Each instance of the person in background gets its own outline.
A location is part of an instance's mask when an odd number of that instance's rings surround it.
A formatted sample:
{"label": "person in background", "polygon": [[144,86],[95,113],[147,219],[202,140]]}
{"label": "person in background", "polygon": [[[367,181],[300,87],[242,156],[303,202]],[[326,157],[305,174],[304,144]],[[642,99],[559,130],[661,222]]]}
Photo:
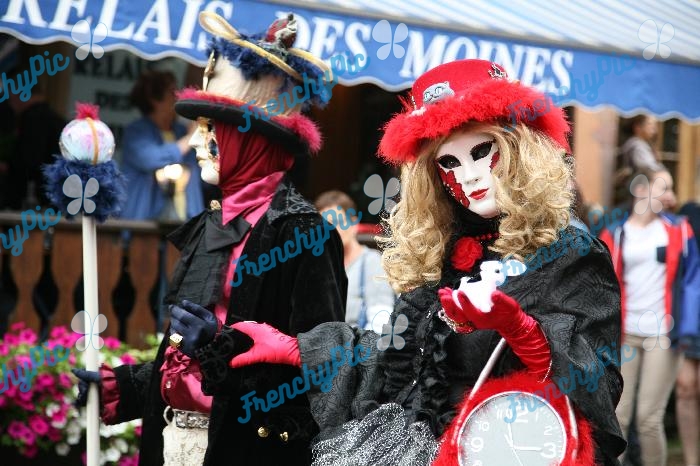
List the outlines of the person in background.
{"label": "person in background", "polygon": [[[669,212],[673,212],[677,206],[677,199],[674,192],[671,186],[668,190],[668,195],[663,197],[661,200],[663,207],[663,209]],[[683,214],[678,214],[681,215]]]}
{"label": "person in background", "polygon": [[[347,323],[357,327],[381,333],[383,324],[388,323],[396,298],[391,287],[386,279],[376,278],[385,275],[381,262],[381,254],[377,251],[359,243],[357,236],[357,224],[346,229],[336,228],[343,243],[345,271],[348,277],[348,298],[345,319]],[[340,191],[327,191],[318,196],[315,203],[316,208],[322,213],[328,210],[340,208],[337,214],[339,219],[348,215],[348,211],[357,212],[356,205],[348,195]],[[352,222],[357,222],[357,216],[351,215]],[[341,224],[349,224],[351,219],[347,219]]]}
{"label": "person in background", "polygon": [[644,169],[658,171],[665,170],[659,159],[658,155],[651,144],[657,136],[657,123],[654,117],[646,115],[639,115],[631,119],[632,134],[623,145],[621,149],[624,165],[629,167],[634,171],[638,171]]}
{"label": "person in background", "polygon": [[151,70],[142,74],[132,89],[130,96],[132,103],[141,111],[142,117],[128,125],[124,130],[123,145],[122,172],[127,178],[127,200],[122,214],[122,218],[142,220],[158,219],[166,204],[166,193],[159,185],[155,175],[157,171],[166,167],[165,174],[180,173],[180,180],[175,180],[175,191],[189,177],[184,190],[184,196],[175,195],[174,204],[179,219],[188,219],[200,213],[204,208],[200,172],[194,153],[189,146],[188,141],[197,127],[194,123],[189,130],[176,121],[175,102],[176,80],[171,72]]}
{"label": "person in background", "polygon": [[[686,466],[700,466],[700,329],[698,323],[698,316],[700,310],[696,309],[695,313],[694,328],[689,328],[686,335],[681,335],[679,346],[684,355],[676,382],[676,417],[679,434],[681,438],[684,457]],[[681,208],[679,214],[686,216],[694,232],[696,241],[700,250],[700,202],[688,202]]]}
{"label": "person in background", "polygon": [[[614,204],[616,205],[628,200],[630,193],[629,187],[632,180],[632,175],[640,170],[662,171],[666,169],[660,161],[659,157],[652,144],[655,140],[658,132],[655,117],[645,115],[637,115],[629,121],[628,131],[631,135],[621,147],[618,153],[616,170],[614,180]],[[673,203],[672,198],[667,198],[667,203]]]}
{"label": "person in background", "polygon": [[[16,139],[14,153],[10,156],[6,166],[7,176],[7,183],[3,186],[5,193],[4,207],[8,207],[13,210],[19,210],[28,207],[33,208],[38,204],[44,205],[48,203],[43,188],[44,181],[40,166],[53,162],[53,156],[60,153],[58,143],[59,138],[66,121],[49,106],[44,95],[35,90],[26,102],[22,101],[17,94],[8,92],[9,96],[8,102],[15,116],[8,121],[14,122]],[[7,75],[15,76],[12,71]]]}
{"label": "person in background", "polygon": [[[623,365],[621,369],[624,381],[624,389],[616,412],[624,434],[628,435],[632,414],[636,410],[636,426],[640,441],[643,466],[662,466],[666,464],[667,448],[663,422],[663,416],[679,369],[681,357],[670,343],[676,343],[678,336],[683,336],[694,319],[697,323],[700,283],[700,262],[698,256],[698,248],[687,220],[662,211],[655,199],[664,204],[664,198],[672,195],[673,178],[666,170],[654,171],[644,169],[636,172],[629,190],[637,200],[628,217],[604,230],[600,236],[609,248],[621,289],[623,336],[624,344],[636,349],[637,357]],[[650,342],[649,335],[658,336],[658,341]],[[643,211],[639,202],[649,202]],[[659,177],[666,183],[655,183]],[[645,183],[640,174],[649,180]]]}

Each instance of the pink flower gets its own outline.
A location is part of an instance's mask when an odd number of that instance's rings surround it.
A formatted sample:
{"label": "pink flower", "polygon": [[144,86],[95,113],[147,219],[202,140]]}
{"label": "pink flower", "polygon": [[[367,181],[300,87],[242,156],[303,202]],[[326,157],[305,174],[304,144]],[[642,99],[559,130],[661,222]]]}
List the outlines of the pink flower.
{"label": "pink flower", "polygon": [[41,416],[35,415],[29,418],[29,425],[32,430],[38,435],[43,436],[47,434],[49,429],[48,423]]}
{"label": "pink flower", "polygon": [[77,341],[82,335],[74,332],[68,335],[64,338],[62,343],[64,347],[69,348],[73,346],[74,346]]}
{"label": "pink flower", "polygon": [[118,466],[138,466],[138,463],[139,455],[137,452],[134,456],[128,457],[122,457],[122,458],[119,463]]}
{"label": "pink flower", "polygon": [[75,366],[76,364],[76,357],[74,353],[71,353],[69,356],[68,361],[70,365]]}
{"label": "pink flower", "polygon": [[14,439],[18,439],[22,437],[25,430],[28,430],[25,425],[17,421],[12,421],[9,426],[7,432],[10,437]]}
{"label": "pink flower", "polygon": [[68,334],[67,330],[65,326],[61,326],[57,327],[54,327],[50,332],[50,337],[53,339],[57,339],[65,336]]}
{"label": "pink flower", "polygon": [[7,333],[4,337],[4,339],[5,343],[11,346],[15,346],[18,344],[19,340],[17,336]]}
{"label": "pink flower", "polygon": [[22,435],[22,439],[25,444],[29,446],[34,446],[36,443],[36,436],[34,432],[27,428],[23,433]]}
{"label": "pink flower", "polygon": [[104,343],[107,348],[111,350],[113,350],[117,349],[121,346],[121,342],[117,339],[113,337],[107,337],[105,338],[104,339]]}
{"label": "pink flower", "polygon": [[62,423],[66,421],[66,414],[62,411],[64,410],[59,410],[51,415],[51,422]]}
{"label": "pink flower", "polygon": [[136,435],[140,437],[142,433],[142,427],[140,424],[139,426],[135,426],[134,430]]}
{"label": "pink flower", "polygon": [[34,445],[36,444],[25,447],[23,455],[29,458],[33,458],[37,455],[38,451],[38,449],[36,445]]}
{"label": "pink flower", "polygon": [[35,408],[34,403],[31,402],[31,400],[27,400],[18,398],[16,399],[15,400],[15,404],[19,407],[27,411],[33,411]]}
{"label": "pink flower", "polygon": [[53,442],[57,442],[62,439],[62,435],[60,430],[51,426],[48,431],[48,438]]}
{"label": "pink flower", "polygon": [[60,373],[62,374],[59,374],[59,384],[65,388],[72,388],[74,384],[68,375],[64,373]]}
{"label": "pink flower", "polygon": [[10,331],[17,332],[25,328],[25,323],[20,321],[21,322],[17,322],[10,325]]}
{"label": "pink flower", "polygon": [[33,393],[30,389],[29,391],[25,392],[20,391],[17,395],[17,399],[18,399],[24,402],[31,402],[33,397]]}
{"label": "pink flower", "polygon": [[9,346],[4,343],[0,343],[0,356],[7,356],[9,353]]}
{"label": "pink flower", "polygon": [[9,388],[7,389],[5,393],[7,398],[11,400],[17,397],[17,394],[19,391],[16,385],[11,385],[9,379],[6,383],[10,384]]}
{"label": "pink flower", "polygon": [[32,362],[28,354],[19,354],[15,356],[15,363],[18,367],[19,366],[23,364],[26,364],[26,366],[30,367],[32,366]]}
{"label": "pink flower", "polygon": [[25,343],[32,345],[36,343],[37,339],[37,337],[35,333],[30,329],[25,329],[20,332],[19,337],[20,342]]}
{"label": "pink flower", "polygon": [[121,362],[127,365],[132,364],[136,364],[136,359],[131,355],[127,353],[124,353],[120,358]]}
{"label": "pink flower", "polygon": [[39,388],[49,388],[54,386],[54,378],[52,375],[48,374],[39,374],[36,378],[36,387]]}

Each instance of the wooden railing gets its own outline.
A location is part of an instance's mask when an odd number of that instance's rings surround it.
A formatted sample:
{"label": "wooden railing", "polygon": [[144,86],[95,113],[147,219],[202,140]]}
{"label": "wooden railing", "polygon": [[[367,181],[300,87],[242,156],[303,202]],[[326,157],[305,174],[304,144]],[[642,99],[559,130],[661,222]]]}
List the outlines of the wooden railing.
{"label": "wooden railing", "polygon": [[[145,335],[164,330],[167,313],[162,311],[159,327],[158,315],[165,286],[179,257],[179,251],[165,240],[165,235],[180,225],[147,221],[110,220],[97,226],[97,247],[99,311],[107,317],[108,326],[102,336],[114,336],[138,347],[143,347]],[[51,327],[62,325],[70,326],[73,315],[83,309],[81,224],[79,220],[69,221],[62,219],[56,226],[44,231],[33,229],[24,243],[22,253],[15,257],[3,247],[0,253],[0,336],[10,323],[20,321],[24,322],[43,336],[47,335]],[[0,213],[0,233],[21,224],[21,213]]]}

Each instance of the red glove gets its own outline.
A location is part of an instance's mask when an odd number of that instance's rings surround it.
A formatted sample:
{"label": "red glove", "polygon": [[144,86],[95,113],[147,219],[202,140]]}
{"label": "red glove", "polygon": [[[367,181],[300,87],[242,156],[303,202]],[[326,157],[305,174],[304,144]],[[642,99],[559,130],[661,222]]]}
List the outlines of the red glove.
{"label": "red glove", "polygon": [[248,351],[233,358],[229,363],[230,367],[236,368],[258,363],[282,364],[295,366],[301,369],[301,361],[297,338],[288,336],[277,329],[267,324],[254,322],[245,321],[236,323],[231,327],[246,334],[254,340],[253,346]]}
{"label": "red glove", "polygon": [[470,333],[476,329],[489,329],[496,330],[506,341],[520,359],[531,371],[544,374],[548,371],[551,361],[551,354],[546,338],[535,319],[524,312],[516,300],[498,290],[492,293],[491,297],[493,304],[490,313],[485,313],[476,308],[470,301],[464,292],[460,291],[457,294],[459,305],[453,301],[453,290],[449,288],[442,288],[438,293],[446,315],[450,319],[456,323],[456,331],[463,333]]}

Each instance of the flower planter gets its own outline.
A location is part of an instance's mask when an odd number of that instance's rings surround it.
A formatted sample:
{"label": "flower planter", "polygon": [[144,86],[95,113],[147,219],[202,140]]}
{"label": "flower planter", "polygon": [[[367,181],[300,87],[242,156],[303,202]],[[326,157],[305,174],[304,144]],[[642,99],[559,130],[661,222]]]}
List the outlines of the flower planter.
{"label": "flower planter", "polygon": [[[0,454],[0,465],[5,466],[51,465],[82,466],[86,434],[85,413],[75,408],[77,379],[69,372],[74,367],[83,367],[82,352],[75,349],[76,341],[81,336],[63,327],[56,327],[51,330],[47,341],[40,343],[36,334],[19,322],[13,324],[0,342]],[[100,425],[100,447],[106,466],[134,466],[138,451],[138,440],[141,431],[139,419],[113,426]],[[114,367],[123,364],[133,364],[154,359],[158,341],[153,337],[149,350],[136,350],[125,345],[113,338],[107,337],[99,353],[101,360]],[[24,457],[25,449],[33,449],[37,454],[32,458]],[[57,444],[67,453],[66,457],[59,455],[56,451]],[[60,346],[66,351],[59,351],[60,357],[56,358],[53,349]],[[53,357],[47,357],[47,350],[52,350]]]}

